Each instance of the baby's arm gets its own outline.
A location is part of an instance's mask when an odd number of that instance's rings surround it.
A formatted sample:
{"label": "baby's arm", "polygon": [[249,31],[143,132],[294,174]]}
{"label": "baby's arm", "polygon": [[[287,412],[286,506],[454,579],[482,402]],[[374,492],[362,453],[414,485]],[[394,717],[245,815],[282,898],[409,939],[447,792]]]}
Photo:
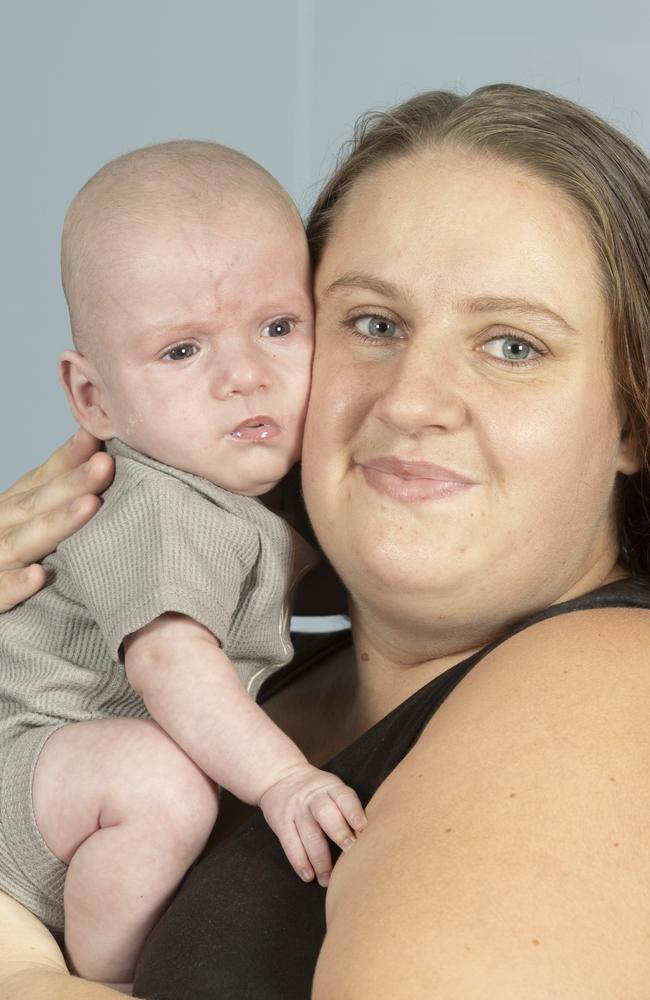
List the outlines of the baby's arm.
{"label": "baby's arm", "polygon": [[305,880],[311,880],[315,871],[320,883],[326,885],[331,871],[331,858],[324,832],[345,851],[353,844],[355,833],[365,826],[364,812],[355,792],[334,776],[311,766],[296,745],[276,726],[246,692],[232,664],[208,629],[184,615],[165,614],[125,640],[125,669],[130,683],[143,699],[151,715],[207,775],[245,802],[259,805],[296,872]]}

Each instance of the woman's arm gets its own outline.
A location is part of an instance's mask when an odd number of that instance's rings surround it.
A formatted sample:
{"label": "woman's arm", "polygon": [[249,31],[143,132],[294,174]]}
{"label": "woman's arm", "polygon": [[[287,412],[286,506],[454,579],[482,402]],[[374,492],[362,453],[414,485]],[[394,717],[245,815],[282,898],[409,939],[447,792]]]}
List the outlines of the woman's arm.
{"label": "woman's arm", "polygon": [[4,1000],[116,1000],[121,994],[99,984],[91,983],[70,976],[66,968],[63,957],[55,941],[43,925],[27,910],[14,900],[0,892],[0,997]]}
{"label": "woman's arm", "polygon": [[574,1000],[641,1000],[647,996],[650,977],[650,853],[647,848],[650,825],[650,731],[647,720],[650,697],[650,614],[639,610],[608,609],[581,612],[548,620],[513,637],[486,657],[443,704],[413,750],[378,791],[367,810],[369,824],[353,850],[335,865],[328,895],[328,931],[315,978],[313,999],[370,1000],[380,995],[402,1000],[510,1000],[570,997]]}
{"label": "woman's arm", "polygon": [[96,454],[100,442],[81,428],[75,435],[55,452],[44,464],[25,475],[13,486],[0,495],[0,612],[7,610],[29,597],[44,584],[45,574],[38,561],[55,549],[60,542],[79,529],[98,509],[100,502],[96,495],[107,488],[113,477],[113,459],[105,453]]}

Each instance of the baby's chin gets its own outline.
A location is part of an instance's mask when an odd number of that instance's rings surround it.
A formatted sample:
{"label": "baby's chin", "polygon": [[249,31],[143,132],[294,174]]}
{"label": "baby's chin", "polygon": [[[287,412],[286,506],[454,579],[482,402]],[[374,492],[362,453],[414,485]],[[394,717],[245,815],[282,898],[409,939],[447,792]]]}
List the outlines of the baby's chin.
{"label": "baby's chin", "polygon": [[243,483],[240,489],[234,488],[222,487],[231,491],[229,492],[237,493],[243,496],[255,497],[266,500],[271,493],[279,487],[284,477],[288,472],[290,468],[289,466],[283,475],[268,482],[252,484],[247,488]]}
{"label": "baby's chin", "polygon": [[220,479],[207,475],[203,472],[199,472],[187,467],[185,471],[201,476],[220,488],[236,495],[259,498],[263,498],[268,494],[273,492],[281,483],[291,466],[289,466],[283,473],[266,480],[248,479],[244,477],[233,479]]}
{"label": "baby's chin", "polygon": [[300,452],[289,458],[286,454],[281,457],[276,454],[275,459],[268,462],[267,468],[259,471],[265,473],[269,478],[258,478],[253,475],[247,476],[243,469],[240,476],[232,479],[229,483],[215,481],[215,484],[231,492],[244,496],[254,497],[266,499],[282,482],[285,477],[300,460]]}
{"label": "baby's chin", "polygon": [[[201,477],[214,485],[231,493],[243,496],[263,498],[271,494],[300,459],[299,449],[293,449],[291,455],[285,450],[264,451],[256,456],[221,456],[219,462],[192,461],[190,455],[164,442],[158,447],[149,440],[135,440],[129,433],[118,435],[122,442],[166,466]],[[218,469],[225,470],[229,473],[222,478],[214,474]]]}

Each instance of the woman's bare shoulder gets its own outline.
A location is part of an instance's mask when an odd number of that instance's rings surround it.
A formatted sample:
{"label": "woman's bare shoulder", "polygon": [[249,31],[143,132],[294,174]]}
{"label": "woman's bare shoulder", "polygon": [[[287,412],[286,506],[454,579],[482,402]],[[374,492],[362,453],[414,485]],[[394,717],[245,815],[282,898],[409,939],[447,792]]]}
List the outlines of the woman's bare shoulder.
{"label": "woman's bare shoulder", "polygon": [[642,1000],[650,977],[650,857],[647,834],[650,824],[650,611],[601,609],[561,615],[522,631],[491,652],[454,691],[424,731],[418,743],[378,791],[368,807],[369,826],[351,852],[336,865],[328,897],[328,933],[316,976],[315,1000],[340,992],[349,1000],[363,1000],[379,994],[412,1000],[486,997],[543,999],[569,995],[575,1000]]}

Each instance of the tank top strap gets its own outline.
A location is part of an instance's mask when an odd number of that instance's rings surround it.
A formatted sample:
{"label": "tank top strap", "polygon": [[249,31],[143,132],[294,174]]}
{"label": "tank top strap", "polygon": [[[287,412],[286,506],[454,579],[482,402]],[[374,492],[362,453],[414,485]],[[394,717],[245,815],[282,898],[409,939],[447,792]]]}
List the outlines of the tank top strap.
{"label": "tank top strap", "polygon": [[553,605],[527,618],[487,645],[447,670],[422,687],[332,760],[324,766],[355,787],[365,805],[379,786],[415,744],[427,724],[454,689],[485,656],[514,635],[542,621],[570,612],[613,607],[650,608],[650,578],[629,577],[609,584],[595,591],[567,601]]}

